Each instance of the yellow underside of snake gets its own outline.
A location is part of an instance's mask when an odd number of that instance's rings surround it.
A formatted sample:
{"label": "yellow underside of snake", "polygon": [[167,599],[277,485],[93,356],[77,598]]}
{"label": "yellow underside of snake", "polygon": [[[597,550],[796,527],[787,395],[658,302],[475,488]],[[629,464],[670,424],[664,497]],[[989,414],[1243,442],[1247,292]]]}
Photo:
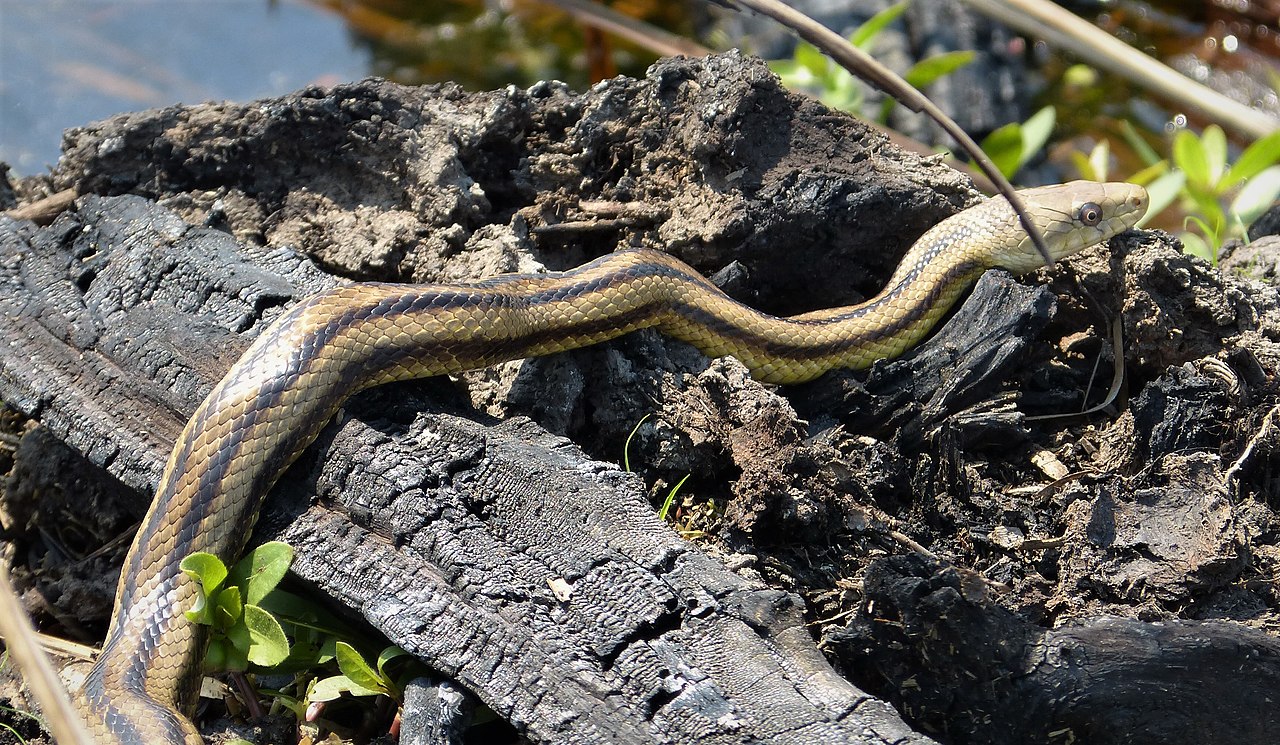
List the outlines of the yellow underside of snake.
{"label": "yellow underside of snake", "polygon": [[[149,745],[203,742],[187,715],[194,703],[205,634],[183,615],[195,600],[197,585],[178,568],[182,558],[195,551],[209,551],[230,562],[239,553],[265,493],[353,392],[386,382],[459,372],[500,362],[587,346],[648,326],[694,345],[709,356],[734,355],[764,382],[795,383],[810,380],[833,368],[864,368],[876,360],[900,355],[923,337],[982,272],[995,266],[1021,273],[1044,265],[1004,199],[977,205],[935,226],[915,243],[881,294],[863,304],[780,319],[737,303],[680,261],[654,250],[624,250],[563,273],[502,276],[469,284],[428,286],[362,283],[340,286],[297,303],[259,336],[195,412],[173,449],[156,496],[126,560],[107,641],[78,698],[95,741]],[[1133,226],[1146,209],[1147,196],[1139,186],[1076,182],[1019,193],[1057,260]]]}

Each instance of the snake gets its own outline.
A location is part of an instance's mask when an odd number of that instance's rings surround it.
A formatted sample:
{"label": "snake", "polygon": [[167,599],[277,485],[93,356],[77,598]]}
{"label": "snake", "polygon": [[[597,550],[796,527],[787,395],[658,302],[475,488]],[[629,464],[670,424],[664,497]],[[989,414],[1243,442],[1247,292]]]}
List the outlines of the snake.
{"label": "snake", "polygon": [[[862,304],[779,317],[760,312],[727,296],[693,269],[665,252],[648,248],[624,249],[564,272],[502,275],[469,283],[428,285],[358,282],[335,286],[294,303],[260,333],[191,416],[170,454],[153,501],[126,558],[105,645],[75,698],[95,741],[120,745],[197,745],[203,741],[192,721],[207,631],[184,615],[197,601],[198,583],[179,568],[183,558],[196,551],[210,552],[229,563],[241,552],[264,496],[353,393],[384,383],[447,374],[596,344],[645,327],[696,346],[709,357],[736,356],[763,383],[804,383],[836,368],[863,369],[879,359],[898,357],[925,337],[982,273],[994,267],[1021,274],[1045,265],[1006,200],[993,197],[936,224],[912,245],[881,292]],[[1132,228],[1146,210],[1149,197],[1140,185],[1080,181],[1019,191],[1031,219],[1042,232],[1054,261]]]}

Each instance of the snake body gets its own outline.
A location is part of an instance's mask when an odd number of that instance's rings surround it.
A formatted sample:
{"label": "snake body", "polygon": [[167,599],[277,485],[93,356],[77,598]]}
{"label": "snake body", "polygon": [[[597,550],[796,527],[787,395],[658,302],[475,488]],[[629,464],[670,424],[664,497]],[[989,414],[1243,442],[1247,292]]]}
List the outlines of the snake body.
{"label": "snake body", "polygon": [[[196,599],[197,585],[179,569],[180,560],[194,551],[209,551],[229,562],[241,551],[264,494],[353,392],[387,382],[459,372],[513,359],[548,354],[593,344],[648,326],[692,344],[711,356],[734,355],[762,381],[797,384],[835,368],[864,368],[877,359],[897,356],[921,339],[983,271],[998,266],[1020,273],[1044,265],[1006,202],[1000,198],[979,204],[933,227],[911,248],[883,292],[864,304],[783,318],[767,315],[732,300],[689,267],[664,253],[642,249],[617,252],[567,272],[501,276],[473,283],[437,286],[361,283],[339,286],[298,302],[258,337],[193,414],[170,455],[156,496],[126,560],[107,641],[78,698],[96,742],[136,745],[198,744],[203,740],[185,714],[194,707],[205,633],[183,615]],[[1020,192],[1056,260],[1131,227],[1146,209],[1146,192],[1129,184],[1076,182]]]}

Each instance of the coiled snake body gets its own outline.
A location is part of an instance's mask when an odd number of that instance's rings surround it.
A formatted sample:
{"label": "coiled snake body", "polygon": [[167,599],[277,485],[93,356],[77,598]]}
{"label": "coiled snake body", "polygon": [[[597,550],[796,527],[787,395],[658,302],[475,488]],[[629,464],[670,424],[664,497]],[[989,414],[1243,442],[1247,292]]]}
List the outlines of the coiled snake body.
{"label": "coiled snake body", "polygon": [[[933,227],[913,246],[882,293],[864,304],[783,318],[766,315],[730,299],[685,264],[653,250],[625,250],[563,273],[503,276],[463,285],[433,286],[360,283],[337,287],[299,302],[260,335],[196,410],[171,453],[159,489],[125,563],[107,642],[78,699],[96,741],[146,745],[204,742],[184,713],[194,706],[205,634],[183,614],[195,601],[198,586],[179,569],[180,560],[194,551],[209,551],[230,562],[241,551],[264,494],[353,392],[386,382],[458,372],[502,361],[583,347],[649,326],[694,345],[710,356],[735,355],[761,380],[786,384],[809,380],[832,368],[864,368],[877,359],[900,355],[924,336],[981,273],[994,266],[1020,273],[1044,265],[1006,203],[1001,199],[984,202]],[[1129,184],[1077,182],[1020,193],[1056,259],[1098,243],[1132,226],[1146,209],[1146,192]]]}

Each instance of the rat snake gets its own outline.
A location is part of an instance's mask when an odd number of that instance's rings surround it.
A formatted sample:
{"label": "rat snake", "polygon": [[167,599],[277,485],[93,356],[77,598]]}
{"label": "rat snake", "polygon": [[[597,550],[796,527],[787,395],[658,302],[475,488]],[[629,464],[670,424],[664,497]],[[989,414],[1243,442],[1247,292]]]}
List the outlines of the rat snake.
{"label": "rat snake", "polygon": [[[733,355],[763,381],[784,384],[808,381],[833,368],[865,368],[875,360],[900,355],[923,337],[982,272],[995,266],[1021,273],[1044,265],[1004,199],[991,199],[941,222],[916,241],[881,294],[861,305],[817,311],[785,319],[766,315],[732,300],[688,266],[663,253],[645,249],[620,251],[566,272],[505,276],[459,285],[345,284],[320,293],[295,304],[257,338],[193,414],[170,455],[156,496],[126,559],[107,641],[77,700],[96,742],[154,745],[204,742],[186,715],[195,705],[205,632],[183,614],[195,602],[198,584],[178,568],[186,554],[206,550],[229,562],[241,551],[265,493],[353,392],[387,382],[459,372],[517,358],[543,355],[593,344],[648,326],[692,344],[710,356]],[[1132,227],[1147,207],[1144,189],[1124,183],[1073,182],[1019,193],[1056,260]]]}

